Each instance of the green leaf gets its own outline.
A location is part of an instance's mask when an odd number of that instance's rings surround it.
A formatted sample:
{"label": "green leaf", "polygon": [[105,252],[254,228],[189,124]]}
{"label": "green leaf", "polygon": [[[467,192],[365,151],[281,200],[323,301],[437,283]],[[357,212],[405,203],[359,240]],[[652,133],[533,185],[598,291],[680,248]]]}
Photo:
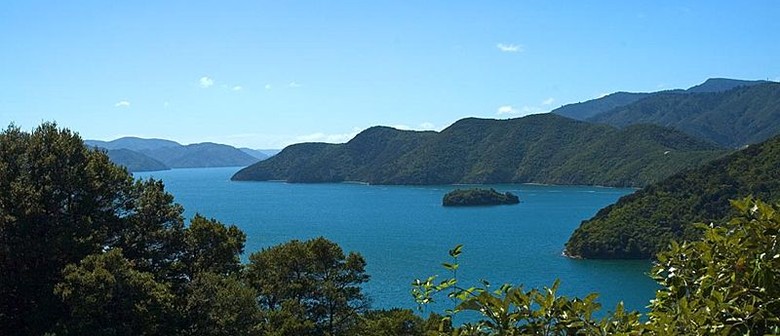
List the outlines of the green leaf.
{"label": "green leaf", "polygon": [[459,268],[459,264],[455,263],[442,263],[442,266],[446,269],[453,271],[457,270]]}
{"label": "green leaf", "polygon": [[449,250],[449,255],[454,258],[457,258],[461,253],[461,252],[463,245],[461,244],[457,244],[453,249]]}

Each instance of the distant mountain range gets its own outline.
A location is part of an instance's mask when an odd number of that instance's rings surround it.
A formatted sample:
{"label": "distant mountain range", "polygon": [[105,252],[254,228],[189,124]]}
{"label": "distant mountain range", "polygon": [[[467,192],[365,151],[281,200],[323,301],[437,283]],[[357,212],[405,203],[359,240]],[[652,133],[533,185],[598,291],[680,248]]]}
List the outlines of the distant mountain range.
{"label": "distant mountain range", "polygon": [[623,197],[615,204],[602,209],[592,218],[583,222],[570,238],[566,246],[568,255],[587,258],[635,258],[648,259],[667,246],[671,240],[692,240],[699,237],[700,232],[694,228],[693,223],[720,224],[733,212],[728,200],[752,196],[771,203],[780,201],[780,135],[763,143],[754,145],[692,170],[683,172],[631,194]]}
{"label": "distant mountain range", "polygon": [[113,162],[125,166],[130,172],[164,170],[174,168],[192,168],[215,167],[247,166],[269,157],[266,153],[249,149],[239,149],[227,145],[211,143],[203,143],[187,145],[182,145],[173,141],[161,139],[147,139],[132,137],[125,137],[111,141],[85,140],[86,145],[106,149],[108,155]]}
{"label": "distant mountain range", "polygon": [[304,143],[290,146],[274,157],[242,169],[233,176],[232,180],[285,180],[289,182],[327,182],[360,181],[377,184],[523,183],[578,184],[617,186],[642,186],[662,179],[683,169],[696,166],[727,153],[713,144],[690,137],[681,132],[652,125],[638,125],[624,129],[578,121],[553,114],[542,114],[507,120],[467,118],[458,121],[441,132],[402,131],[386,127],[374,127],[366,130],[345,144]]}
{"label": "distant mountain range", "polygon": [[676,129],[696,137],[730,148],[738,148],[748,144],[761,142],[780,132],[780,83],[765,81],[749,81],[717,78],[708,80],[702,84],[683,90],[674,90],[651,93],[631,93],[619,92],[586,102],[567,105],[552,111],[553,113],[584,121],[608,124],[619,127],[645,123],[653,124]]}
{"label": "distant mountain range", "polygon": [[709,93],[717,93],[726,91],[740,87],[745,87],[774,82],[764,81],[752,81],[718,78],[711,78],[700,84],[685,90],[680,89],[646,93],[617,92],[595,99],[583,102],[568,104],[556,109],[550,112],[578,120],[587,120],[600,114],[608,112],[613,109],[623,107],[652,96],[662,94]]}
{"label": "distant mountain range", "polygon": [[650,123],[679,130],[693,136],[713,142],[725,147],[736,148],[749,144],[761,142],[780,132],[780,83],[763,83],[757,85],[745,86],[718,93],[660,93],[588,118],[587,121],[608,124],[619,127],[643,123]]}

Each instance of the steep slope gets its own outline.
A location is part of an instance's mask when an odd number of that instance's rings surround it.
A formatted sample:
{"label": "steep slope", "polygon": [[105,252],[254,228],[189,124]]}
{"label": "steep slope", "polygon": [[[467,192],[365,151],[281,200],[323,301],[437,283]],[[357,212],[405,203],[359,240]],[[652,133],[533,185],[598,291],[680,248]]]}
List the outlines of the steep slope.
{"label": "steep slope", "polygon": [[237,148],[241,151],[247,154],[260,160],[264,160],[271,156],[259,150],[257,150],[243,147],[241,148]]}
{"label": "steep slope", "polygon": [[763,143],[749,147],[695,169],[677,174],[663,181],[621,198],[617,203],[601,210],[592,218],[583,222],[573,234],[566,245],[568,255],[587,258],[650,258],[667,245],[671,239],[691,240],[699,235],[691,223],[721,223],[732,211],[728,201],[751,195],[769,202],[780,201],[780,135]]}
{"label": "steep slope", "polygon": [[745,87],[768,83],[772,83],[768,81],[758,80],[741,80],[722,78],[710,78],[703,83],[685,90],[689,93],[705,93],[724,92],[739,87]]}
{"label": "steep slope", "polygon": [[415,148],[435,135],[435,132],[402,131],[387,127],[372,127],[362,132],[345,144],[338,145],[319,143],[307,143],[291,145],[275,156],[239,171],[231,179],[236,180],[285,180],[289,182],[331,182],[354,181],[372,181],[377,179],[376,175],[381,173],[382,167],[390,163],[406,152]]}
{"label": "steep slope", "polygon": [[[743,86],[720,93],[668,93],[656,94],[631,104],[602,113],[588,119],[588,121],[608,124],[619,127],[642,123],[649,123],[677,129],[690,135],[711,141],[725,147],[735,148],[748,144],[760,142],[780,133],[780,83],[769,82],[758,85]],[[715,88],[717,82],[710,87]]]}
{"label": "steep slope", "polygon": [[127,149],[121,148],[119,149],[115,149],[107,150],[107,154],[112,162],[124,166],[131,172],[156,171],[163,170],[167,170],[171,169],[161,162],[141,153]]}
{"label": "steep slope", "polygon": [[247,166],[260,160],[236,148],[227,145],[211,143],[200,143],[185,146],[173,147],[166,147],[141,151],[142,153],[160,161],[172,168],[193,168],[214,167]]}
{"label": "steep slope", "polygon": [[685,168],[694,166],[723,154],[713,145],[696,140],[678,132],[654,126],[643,126],[622,130],[610,126],[585,123],[552,114],[542,114],[507,120],[469,118],[458,121],[440,133],[401,131],[385,127],[375,127],[361,133],[344,145],[304,144],[291,146],[276,156],[239,171],[232,179],[237,180],[286,180],[290,182],[336,182],[354,180],[377,184],[427,184],[527,182],[565,184],[591,184],[625,186],[641,186],[661,179]]}
{"label": "steep slope", "polygon": [[583,102],[568,104],[551,111],[552,113],[578,120],[584,120],[613,109],[619,107],[625,106],[650,96],[654,93],[642,93],[620,92],[616,92],[603,97]]}

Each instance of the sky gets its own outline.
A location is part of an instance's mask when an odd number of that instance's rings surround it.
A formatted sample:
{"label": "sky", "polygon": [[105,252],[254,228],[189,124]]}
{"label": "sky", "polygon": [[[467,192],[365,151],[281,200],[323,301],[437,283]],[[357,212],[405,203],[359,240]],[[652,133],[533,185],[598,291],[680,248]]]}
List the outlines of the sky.
{"label": "sky", "polygon": [[416,130],[441,130],[462,117],[514,118],[600,97],[616,91],[646,92],[693,86],[713,77],[780,81],[780,1],[407,1],[363,0],[337,1],[189,1],[75,1],[4,0],[0,4],[0,122],[30,130],[46,120],[75,131],[86,139],[109,140],[124,136],[170,139],[185,144],[208,141],[258,149],[279,149],[296,142],[345,142],[363,129],[377,125]]}

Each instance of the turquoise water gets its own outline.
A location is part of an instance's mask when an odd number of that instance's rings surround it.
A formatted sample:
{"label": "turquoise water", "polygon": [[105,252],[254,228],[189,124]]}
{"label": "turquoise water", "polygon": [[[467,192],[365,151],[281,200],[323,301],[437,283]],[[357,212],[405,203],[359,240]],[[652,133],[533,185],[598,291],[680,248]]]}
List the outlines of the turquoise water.
{"label": "turquoise water", "polygon": [[[604,261],[572,260],[561,256],[563,245],[580,222],[633,190],[582,186],[490,185],[501,191],[509,191],[521,197],[519,205],[471,208],[446,208],[441,206],[442,195],[458,186],[372,186],[360,184],[290,184],[279,182],[233,182],[228,180],[239,168],[208,168],[204,169],[185,169],[148,173],[135,173],[137,177],[154,177],[165,182],[166,187],[185,208],[187,219],[197,213],[239,226],[247,235],[246,254],[293,239],[301,240],[323,236],[341,245],[345,251],[357,251],[365,257],[371,281],[363,287],[373,301],[373,308],[416,307],[409,293],[412,280],[433,275],[449,275],[439,264],[449,261],[447,251],[457,244],[464,244],[459,277],[462,285],[477,285],[477,280],[484,278],[494,284],[506,282],[536,287],[551,285],[557,277],[562,281],[560,293],[580,297],[592,292],[599,292],[603,311],[611,311],[621,299],[629,309],[643,310],[653,296],[656,286],[645,274],[651,265],[646,261]],[[444,303],[433,308],[451,307],[443,297]]]}

